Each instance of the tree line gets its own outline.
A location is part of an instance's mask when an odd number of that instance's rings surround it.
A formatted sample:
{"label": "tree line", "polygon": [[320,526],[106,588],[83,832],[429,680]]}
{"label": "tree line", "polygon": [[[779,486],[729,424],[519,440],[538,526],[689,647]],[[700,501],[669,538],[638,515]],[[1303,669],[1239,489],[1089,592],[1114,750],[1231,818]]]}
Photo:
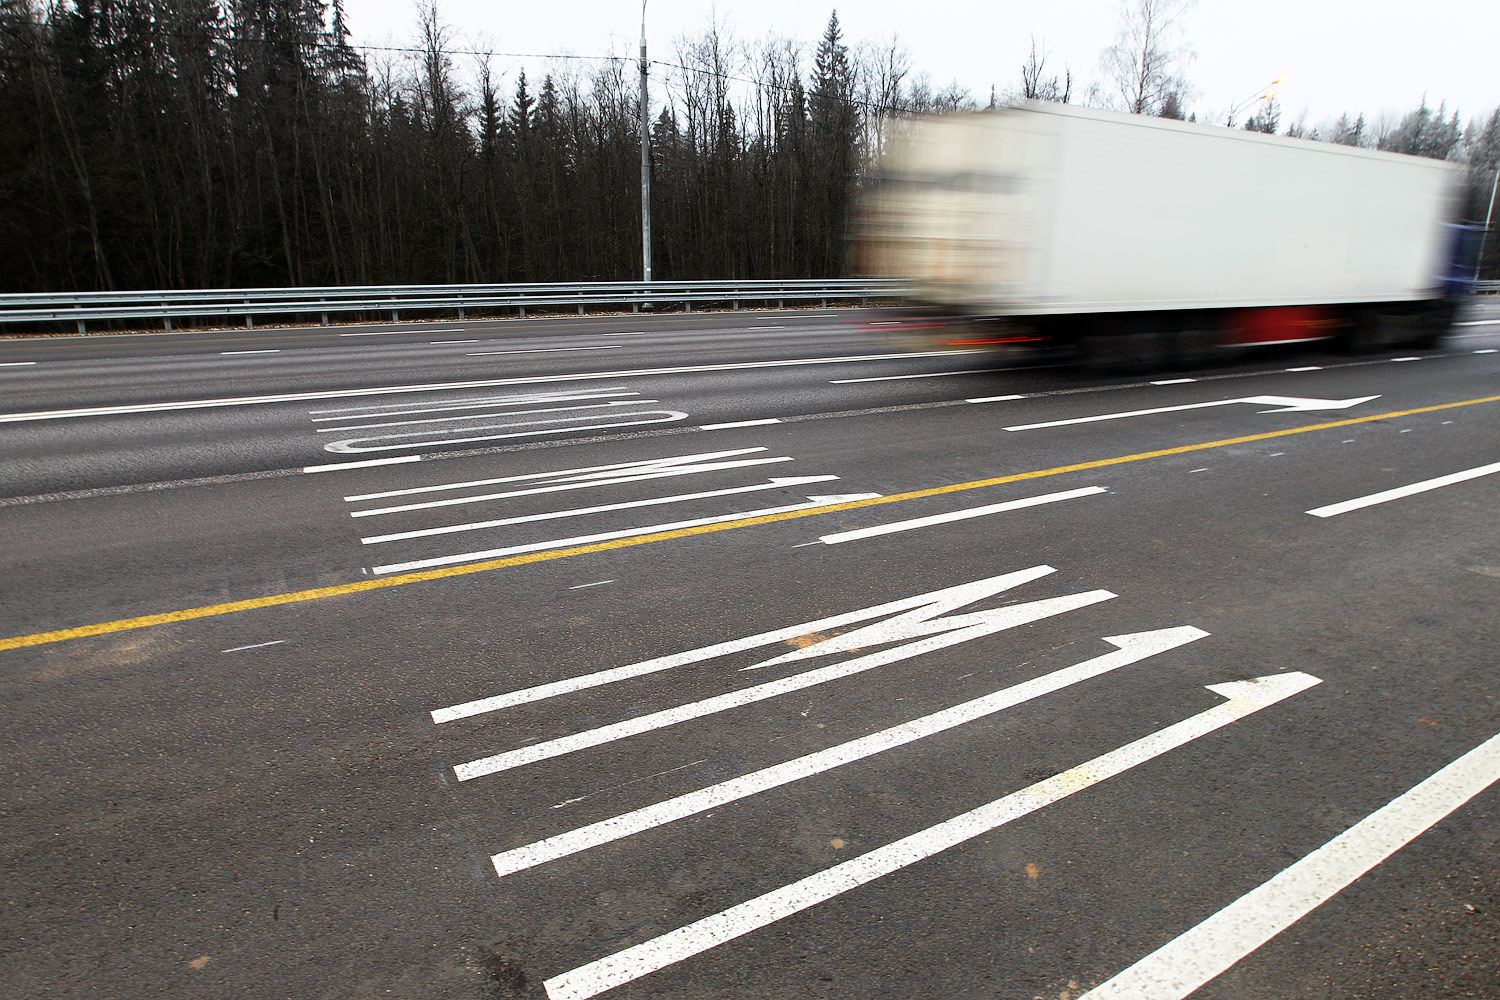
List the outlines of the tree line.
{"label": "tree line", "polygon": [[[341,0],[0,0],[0,291],[634,279],[640,275],[639,88],[636,62],[621,58],[548,60],[539,77],[524,70],[502,80],[486,52],[459,51],[434,4],[421,11],[414,45],[397,53],[355,47]],[[845,227],[858,190],[894,128],[913,114],[979,108],[981,103],[955,85],[934,87],[895,38],[880,44],[849,44],[835,12],[815,46],[779,36],[741,45],[717,22],[678,40],[671,57],[651,65],[653,271],[659,279],[829,277],[848,269]],[[1076,92],[1072,71],[1052,75],[1035,43],[1014,91],[989,93],[989,107],[1018,98],[1086,102],[1181,118],[1189,95],[1165,0],[1129,0],[1119,40],[1104,61],[1108,83]],[[1324,134],[1297,123],[1286,132],[1468,162],[1472,203],[1500,163],[1500,112],[1463,127],[1456,113],[1424,103],[1399,121],[1344,118]],[[1280,110],[1268,101],[1247,126],[1277,132]]]}

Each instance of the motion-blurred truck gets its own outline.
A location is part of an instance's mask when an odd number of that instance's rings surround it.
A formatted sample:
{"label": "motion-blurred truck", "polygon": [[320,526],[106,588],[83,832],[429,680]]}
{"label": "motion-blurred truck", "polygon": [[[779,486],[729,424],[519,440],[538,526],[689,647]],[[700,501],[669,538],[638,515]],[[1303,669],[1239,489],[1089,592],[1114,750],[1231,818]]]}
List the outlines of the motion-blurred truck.
{"label": "motion-blurred truck", "polygon": [[1458,171],[1447,162],[1254,132],[1034,101],[1015,108],[918,120],[891,142],[875,184],[861,206],[855,236],[862,271],[906,280],[912,289],[906,326],[937,330],[940,342],[1067,348],[1102,366],[1142,367],[1199,361],[1219,348],[1337,338],[1358,351],[1405,344],[1430,347],[1447,331],[1464,287],[1464,228],[1451,224],[1458,209]]}

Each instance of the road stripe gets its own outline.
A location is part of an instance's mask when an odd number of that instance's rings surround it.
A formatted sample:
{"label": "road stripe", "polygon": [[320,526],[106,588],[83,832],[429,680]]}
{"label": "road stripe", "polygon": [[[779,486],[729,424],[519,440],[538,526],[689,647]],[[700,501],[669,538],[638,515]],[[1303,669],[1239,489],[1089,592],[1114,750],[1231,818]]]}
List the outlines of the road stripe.
{"label": "road stripe", "polygon": [[258,349],[254,350],[244,350],[220,352],[220,356],[254,355],[272,353],[280,353],[280,349]]}
{"label": "road stripe", "polygon": [[1408,362],[1422,360],[1425,358],[1417,356],[1405,356],[1403,357],[1398,357],[1390,359],[1393,362]]}
{"label": "road stripe", "polygon": [[494,855],[491,860],[499,877],[606,844],[935,735],[1093,678],[1210,634],[1194,627],[1188,626],[1103,638],[1120,649],[993,692],[968,702],[844,743]]}
{"label": "road stripe", "polygon": [[571,586],[567,589],[571,590],[585,589],[616,582],[612,579]]}
{"label": "road stripe", "polygon": [[593,506],[538,513],[477,522],[438,526],[360,538],[364,545],[449,534],[609,512],[778,489],[790,489],[798,486],[837,480],[839,476],[829,474],[813,476],[774,478],[767,482],[744,486]]}
{"label": "road stripe", "polygon": [[597,351],[624,348],[614,345],[608,346],[596,346],[542,349],[526,349],[503,351],[471,352],[466,355],[471,357],[488,356],[518,355],[525,354],[574,352],[583,351]]}
{"label": "road stripe", "polygon": [[[467,781],[628,738],[838,680],[976,638],[1112,599],[1118,595],[1104,589],[1040,600],[962,616],[957,626],[899,646],[629,719],[620,722],[529,745],[454,766],[456,779]],[[942,627],[944,621],[934,621],[930,627]]]}
{"label": "road stripe", "polygon": [[231,653],[250,650],[272,646],[279,644],[283,644],[286,640],[274,640],[265,642],[221,650],[222,653]]}
{"label": "road stripe", "polygon": [[446,345],[451,345],[477,343],[480,341],[477,337],[472,339],[464,339],[434,342],[430,342],[433,346]]}
{"label": "road stripe", "polygon": [[515,385],[524,385],[662,375],[747,370],[794,366],[839,364],[975,353],[968,350],[942,351],[776,360],[599,372],[517,377],[440,383],[428,383],[341,390],[333,390],[93,407],[0,414],[0,424],[41,420],[174,411],[327,399],[337,399]]}
{"label": "road stripe", "polygon": [[[819,498],[809,498],[808,502],[667,523],[551,540],[376,566],[370,569],[375,574],[400,573],[481,560],[497,559],[517,554],[582,546],[595,543],[641,536],[647,536],[674,531],[729,522],[755,520],[763,516],[806,509],[830,504]],[[873,494],[858,494],[867,498]]]}
{"label": "road stripe", "polygon": [[1500,462],[1446,475],[1400,487],[1306,511],[1310,515],[1325,518],[1360,509],[1500,472]]}
{"label": "road stripe", "polygon": [[983,397],[966,399],[965,402],[975,404],[1004,401],[1008,401],[1026,398],[1023,394],[1008,394],[999,396]]}
{"label": "road stripe", "polygon": [[779,418],[764,418],[758,419],[703,425],[699,429],[705,431],[777,424],[782,422]]}
{"label": "road stripe", "polygon": [[1297,672],[1208,687],[1230,700],[1044,780],[867,853],[687,925],[544,981],[549,1000],[585,1000],[735,939],[910,866],[1005,825],[1193,741],[1321,682],[1310,675]]}
{"label": "road stripe", "polygon": [[409,463],[421,461],[421,456],[417,455],[402,456],[309,466],[303,468],[302,473],[314,473]]}
{"label": "road stripe", "polygon": [[0,363],[0,367],[9,367],[32,366],[38,363],[34,361],[26,361],[22,362],[6,362]]}
{"label": "road stripe", "polygon": [[1179,378],[1153,381],[1149,384],[1160,386],[1180,384],[1197,382],[1196,378]]}
{"label": "road stripe", "polygon": [[1289,368],[1285,371],[1296,373],[1323,370],[1321,366],[1304,366],[1300,367]]}
{"label": "road stripe", "polygon": [[992,514],[1072,499],[1107,492],[1103,487],[1094,486],[1079,489],[1002,502],[995,504],[891,523],[873,527],[853,530],[821,536],[819,540],[826,544],[836,544]]}
{"label": "road stripe", "polygon": [[1434,405],[1191,444],[889,495],[719,524],[703,525],[570,548],[516,556],[377,579],[357,580],[349,583],[17,636],[0,639],[0,651],[239,612],[348,595],[373,590],[444,579],[717,532],[1012,483],[1341,428],[1414,415],[1500,402],[1500,394]]}
{"label": "road stripe", "polygon": [[1181,1000],[1248,956],[1500,779],[1500,737],[1495,735],[1264,883],[1085,995],[1079,1000]]}
{"label": "road stripe", "polygon": [[1500,319],[1488,319],[1482,320],[1457,322],[1451,325],[1462,327],[1475,326],[1500,325]]}
{"label": "road stripe", "polygon": [[418,328],[420,329],[339,333],[340,337],[384,336],[407,334],[420,334],[462,332],[470,332],[465,328],[434,328],[428,329]]}
{"label": "road stripe", "polygon": [[1488,354],[1497,353],[1497,349],[1480,349],[1473,352],[1475,354]]}
{"label": "road stripe", "polygon": [[833,380],[828,384],[847,384],[942,377],[1017,370],[1017,368],[993,368],[989,369],[982,369],[913,374]]}

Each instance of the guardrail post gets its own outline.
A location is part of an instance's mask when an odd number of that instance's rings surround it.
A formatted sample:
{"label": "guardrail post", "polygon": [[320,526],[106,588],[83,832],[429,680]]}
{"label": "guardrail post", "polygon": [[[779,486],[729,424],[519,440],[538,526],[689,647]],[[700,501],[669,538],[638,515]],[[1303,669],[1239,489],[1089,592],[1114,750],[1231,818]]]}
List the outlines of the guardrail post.
{"label": "guardrail post", "polygon": [[691,300],[684,300],[685,312],[691,313]]}
{"label": "guardrail post", "polygon": [[392,310],[392,322],[399,322],[399,311],[396,310]]}
{"label": "guardrail post", "polygon": [[732,300],[732,311],[738,311],[739,307],[739,300]]}
{"label": "guardrail post", "polygon": [[822,308],[827,308],[827,299],[823,297],[820,301]]}
{"label": "guardrail post", "polygon": [[780,309],[784,308],[784,300],[779,298],[777,300],[777,308]]}
{"label": "guardrail post", "polygon": [[81,320],[76,321],[77,330],[80,335],[85,335],[87,331],[86,322],[80,319]]}
{"label": "guardrail post", "polygon": [[459,307],[458,312],[458,318],[461,322],[465,320],[465,311],[463,307]]}
{"label": "guardrail post", "polygon": [[[253,320],[253,315],[247,313],[245,316],[245,320],[247,329],[253,329],[254,325]],[[246,306],[250,305],[249,300],[245,300]]]}
{"label": "guardrail post", "polygon": [[637,314],[640,310],[640,304],[637,300],[636,302],[632,302],[632,312]]}
{"label": "guardrail post", "polygon": [[519,318],[526,318],[526,307],[522,304],[519,308]]}

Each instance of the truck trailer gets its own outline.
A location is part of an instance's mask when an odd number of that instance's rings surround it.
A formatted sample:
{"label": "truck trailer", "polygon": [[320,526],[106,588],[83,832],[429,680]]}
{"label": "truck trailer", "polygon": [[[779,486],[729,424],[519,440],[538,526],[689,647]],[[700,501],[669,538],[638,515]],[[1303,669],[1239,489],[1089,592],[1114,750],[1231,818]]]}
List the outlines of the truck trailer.
{"label": "truck trailer", "polygon": [[909,282],[910,325],[944,330],[949,342],[1067,348],[1102,365],[1141,367],[1199,360],[1219,349],[1335,338],[1357,351],[1406,344],[1431,346],[1448,330],[1462,292],[1463,227],[1452,225],[1459,205],[1459,175],[1455,165],[1435,160],[1222,127],[1043,102],[1016,107],[917,120],[891,141],[875,183],[862,205],[855,237],[862,271]]}

